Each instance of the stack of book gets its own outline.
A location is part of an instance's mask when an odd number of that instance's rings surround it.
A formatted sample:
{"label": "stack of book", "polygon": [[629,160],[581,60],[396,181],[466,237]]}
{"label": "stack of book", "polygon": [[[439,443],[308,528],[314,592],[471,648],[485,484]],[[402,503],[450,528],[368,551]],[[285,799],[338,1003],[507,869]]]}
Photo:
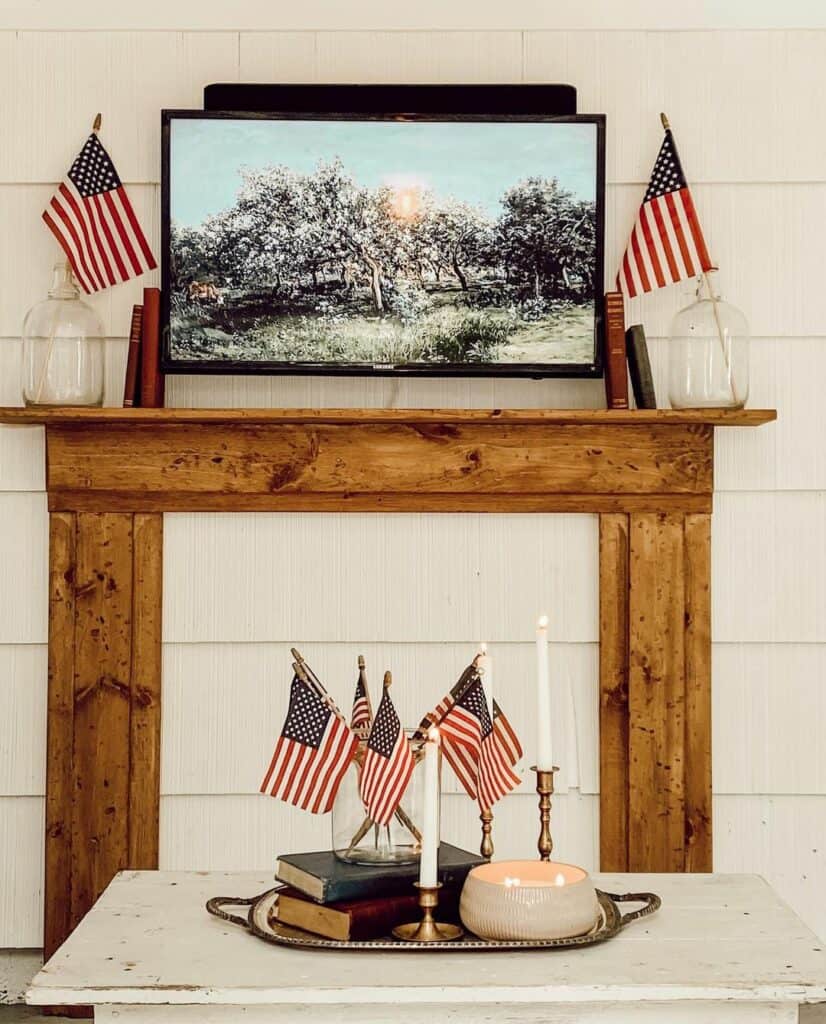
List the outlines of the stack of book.
{"label": "stack of book", "polygon": [[124,407],[162,407],[164,403],[164,380],[160,368],[160,289],[148,286],[143,292],[143,302],[134,306],[131,319],[123,402]]}
{"label": "stack of book", "polygon": [[[342,861],[331,851],[279,856],[275,878],[289,887],[278,894],[277,917],[280,922],[326,938],[342,941],[363,941],[387,936],[395,926],[418,920],[421,916],[416,889],[413,884],[418,878],[418,864],[400,865],[357,865]],[[442,884],[439,901],[439,918],[446,921],[458,921],[459,896],[467,874],[474,867],[485,862],[484,858],[442,842],[439,851],[439,877]]]}

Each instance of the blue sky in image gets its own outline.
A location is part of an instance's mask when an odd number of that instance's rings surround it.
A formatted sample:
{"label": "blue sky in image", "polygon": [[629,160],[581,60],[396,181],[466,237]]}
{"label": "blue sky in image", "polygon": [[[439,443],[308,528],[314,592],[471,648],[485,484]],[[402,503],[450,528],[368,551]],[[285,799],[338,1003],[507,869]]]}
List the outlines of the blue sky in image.
{"label": "blue sky in image", "polygon": [[240,167],[260,169],[269,165],[284,165],[300,173],[311,173],[319,163],[340,158],[346,170],[361,186],[422,187],[443,198],[450,196],[482,207],[490,216],[498,214],[500,197],[507,189],[529,176],[556,177],[562,186],[582,199],[594,200],[596,187],[596,125],[585,123],[446,123],[179,119],[171,124],[171,216],[178,224],[197,225],[207,217],[231,206],[241,183]]}

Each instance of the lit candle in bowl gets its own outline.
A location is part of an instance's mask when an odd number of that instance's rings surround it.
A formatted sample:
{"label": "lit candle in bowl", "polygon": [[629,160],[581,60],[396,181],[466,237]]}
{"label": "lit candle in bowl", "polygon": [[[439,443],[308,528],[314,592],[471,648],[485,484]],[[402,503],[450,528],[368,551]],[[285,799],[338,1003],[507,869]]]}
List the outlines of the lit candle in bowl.
{"label": "lit candle in bowl", "polygon": [[588,873],[582,868],[565,863],[530,860],[495,862],[478,866],[469,873],[461,894],[460,911],[462,921],[466,928],[483,938],[498,940],[543,940],[569,937],[586,934],[594,928],[599,919],[599,906],[594,885]]}

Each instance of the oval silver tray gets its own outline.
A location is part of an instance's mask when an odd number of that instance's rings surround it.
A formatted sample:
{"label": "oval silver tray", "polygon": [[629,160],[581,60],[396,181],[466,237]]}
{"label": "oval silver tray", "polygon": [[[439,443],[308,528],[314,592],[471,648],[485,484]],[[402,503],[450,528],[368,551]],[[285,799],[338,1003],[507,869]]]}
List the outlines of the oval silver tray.
{"label": "oval silver tray", "polygon": [[[206,908],[210,914],[243,927],[263,941],[283,946],[307,949],[365,950],[403,952],[420,952],[437,950],[441,952],[498,951],[540,949],[565,949],[592,945],[612,938],[631,922],[655,912],[661,905],[660,897],[652,893],[610,894],[597,889],[599,916],[593,928],[586,934],[574,937],[548,940],[502,941],[485,940],[467,932],[458,940],[423,944],[398,940],[390,937],[363,941],[344,941],[327,939],[279,922],[276,916],[279,887],[251,898],[216,897],[207,901]],[[224,907],[250,907],[246,918],[227,912]],[[639,909],[623,914],[619,903],[643,903]]]}

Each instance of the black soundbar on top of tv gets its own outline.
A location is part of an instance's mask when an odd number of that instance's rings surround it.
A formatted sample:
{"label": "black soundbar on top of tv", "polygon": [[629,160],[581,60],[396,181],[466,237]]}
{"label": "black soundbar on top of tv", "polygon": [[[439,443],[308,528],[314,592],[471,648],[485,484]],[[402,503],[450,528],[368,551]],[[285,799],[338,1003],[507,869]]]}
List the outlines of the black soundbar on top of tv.
{"label": "black soundbar on top of tv", "polygon": [[470,116],[498,115],[561,116],[577,114],[576,88],[566,84],[437,84],[372,84],[368,85],[308,84],[253,84],[215,83],[204,87],[204,110],[209,111],[319,113],[374,114]]}

